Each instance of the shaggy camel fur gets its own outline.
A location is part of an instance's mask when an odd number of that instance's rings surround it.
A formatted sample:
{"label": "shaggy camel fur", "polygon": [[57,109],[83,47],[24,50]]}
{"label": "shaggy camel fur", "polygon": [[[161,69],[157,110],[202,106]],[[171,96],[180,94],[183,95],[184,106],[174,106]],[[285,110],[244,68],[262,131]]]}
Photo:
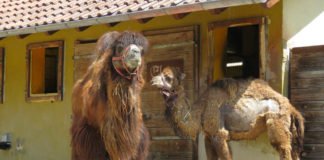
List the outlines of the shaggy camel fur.
{"label": "shaggy camel fur", "polygon": [[225,79],[216,81],[209,89],[202,94],[197,102],[190,104],[185,94],[184,89],[181,83],[185,75],[173,67],[166,67],[162,73],[152,78],[152,84],[160,89],[166,103],[166,117],[172,124],[176,132],[194,139],[201,130],[205,133],[205,144],[209,159],[217,159],[228,160],[232,159],[229,147],[227,141],[232,140],[247,140],[254,139],[266,130],[271,144],[280,153],[280,159],[290,160],[291,159],[298,159],[303,146],[304,126],[304,121],[302,115],[290,104],[288,99],[275,91],[263,80],[243,80]]}
{"label": "shaggy camel fur", "polygon": [[[144,84],[144,80],[142,76],[143,64],[142,56],[146,51],[148,43],[145,37],[138,33],[132,32],[110,32],[105,34],[98,40],[96,50],[97,54],[97,58],[88,69],[85,75],[81,79],[77,81],[74,87],[72,97],[72,104],[73,120],[71,129],[72,143],[71,141],[72,151],[72,160],[78,160],[145,160],[148,152],[149,138],[149,134],[143,123],[142,117],[140,93]],[[114,57],[118,57],[116,62],[114,62]],[[119,66],[113,65],[118,62]],[[118,59],[121,57],[125,59]]]}

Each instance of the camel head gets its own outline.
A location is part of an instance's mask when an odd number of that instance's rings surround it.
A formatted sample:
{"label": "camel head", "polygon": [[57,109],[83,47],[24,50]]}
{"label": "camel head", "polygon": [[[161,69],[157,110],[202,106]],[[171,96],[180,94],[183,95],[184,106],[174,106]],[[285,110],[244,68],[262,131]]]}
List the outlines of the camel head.
{"label": "camel head", "polygon": [[130,44],[125,48],[124,48],[121,46],[116,46],[115,55],[117,55],[113,57],[113,63],[117,69],[118,68],[119,68],[127,70],[132,72],[138,67],[142,64],[142,57],[143,47],[135,44]]}
{"label": "camel head", "polygon": [[181,83],[185,77],[185,74],[181,72],[178,68],[172,67],[165,67],[159,75],[153,77],[151,81],[152,85],[157,87],[157,88],[161,90],[161,92],[165,97],[169,97],[173,94],[177,92],[180,87],[182,87],[182,83]]}
{"label": "camel head", "polygon": [[110,32],[102,36],[99,40],[97,44],[97,49],[99,53],[99,57],[105,53],[109,53],[109,57],[111,58],[113,67],[118,74],[123,77],[130,79],[134,75],[136,75],[139,69],[143,64],[143,55],[147,50],[148,46],[148,42],[146,38],[141,34],[136,32],[125,31],[123,32]]}
{"label": "camel head", "polygon": [[113,52],[112,62],[115,69],[120,75],[129,79],[132,75],[136,75],[140,66],[141,66],[143,62],[142,57],[143,54],[148,42],[147,41],[143,36],[138,33],[126,32],[124,32],[117,38],[114,45]]}

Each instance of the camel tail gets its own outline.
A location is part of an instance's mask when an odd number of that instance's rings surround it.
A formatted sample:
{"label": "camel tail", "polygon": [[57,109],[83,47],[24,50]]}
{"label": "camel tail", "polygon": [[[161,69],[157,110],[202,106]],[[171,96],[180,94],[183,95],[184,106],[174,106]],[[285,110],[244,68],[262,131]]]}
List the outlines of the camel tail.
{"label": "camel tail", "polygon": [[296,157],[293,159],[299,159],[300,155],[303,150],[304,131],[304,119],[300,112],[298,112],[294,107],[291,116],[291,125],[290,130],[292,134],[292,157]]}

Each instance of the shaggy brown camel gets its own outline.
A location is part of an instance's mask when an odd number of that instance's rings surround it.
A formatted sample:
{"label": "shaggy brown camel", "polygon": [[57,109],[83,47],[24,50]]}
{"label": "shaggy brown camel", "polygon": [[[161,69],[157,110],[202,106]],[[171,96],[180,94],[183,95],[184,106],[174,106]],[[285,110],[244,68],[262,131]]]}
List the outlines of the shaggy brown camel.
{"label": "shaggy brown camel", "polygon": [[205,142],[208,158],[213,160],[217,159],[228,160],[232,159],[229,147],[227,141],[232,140],[247,140],[254,139],[262,133],[267,131],[271,145],[280,153],[280,159],[288,160],[293,159],[298,159],[303,146],[304,126],[304,121],[302,115],[290,104],[288,99],[275,91],[263,80],[243,80],[225,79],[217,81],[206,90],[194,104],[190,104],[187,98],[182,85],[184,74],[175,68],[170,67],[166,67],[161,73],[152,79],[152,84],[161,90],[166,104],[166,117],[172,124],[177,134],[180,133],[184,136],[188,136],[195,140],[198,133],[203,130],[205,136]]}
{"label": "shaggy brown camel", "polygon": [[71,129],[72,143],[71,141],[72,151],[72,160],[143,160],[147,157],[149,142],[149,134],[143,123],[142,117],[140,93],[144,84],[144,80],[142,76],[143,66],[143,55],[147,49],[148,43],[146,38],[140,34],[135,32],[110,32],[105,34],[98,40],[96,49],[97,55],[97,59],[91,64],[83,78],[77,81],[73,89],[72,100],[72,104],[73,120]]}

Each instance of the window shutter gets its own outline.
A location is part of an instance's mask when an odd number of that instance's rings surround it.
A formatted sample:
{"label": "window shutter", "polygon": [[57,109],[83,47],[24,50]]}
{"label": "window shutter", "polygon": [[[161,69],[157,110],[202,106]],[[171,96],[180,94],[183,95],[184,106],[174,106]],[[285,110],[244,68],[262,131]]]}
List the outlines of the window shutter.
{"label": "window shutter", "polygon": [[74,82],[75,82],[83,76],[86,72],[88,67],[89,67],[96,57],[96,56],[94,53],[96,44],[94,41],[86,42],[85,42],[80,41],[75,44],[74,58],[73,56],[74,62]]}

